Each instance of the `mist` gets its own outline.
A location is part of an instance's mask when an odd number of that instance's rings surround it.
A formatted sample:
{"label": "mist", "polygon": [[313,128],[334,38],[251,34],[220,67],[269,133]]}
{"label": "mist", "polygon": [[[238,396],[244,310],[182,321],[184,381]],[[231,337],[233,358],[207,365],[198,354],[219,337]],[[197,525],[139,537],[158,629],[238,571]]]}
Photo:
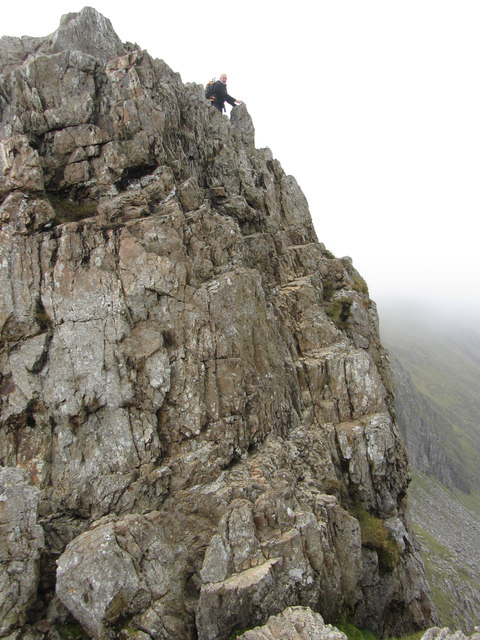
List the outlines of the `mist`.
{"label": "mist", "polygon": [[445,333],[453,336],[467,334],[480,345],[480,306],[465,299],[457,301],[431,298],[424,299],[392,295],[379,298],[376,302],[379,319],[381,335],[385,333],[385,329],[398,331],[405,334],[423,332],[436,332]]}

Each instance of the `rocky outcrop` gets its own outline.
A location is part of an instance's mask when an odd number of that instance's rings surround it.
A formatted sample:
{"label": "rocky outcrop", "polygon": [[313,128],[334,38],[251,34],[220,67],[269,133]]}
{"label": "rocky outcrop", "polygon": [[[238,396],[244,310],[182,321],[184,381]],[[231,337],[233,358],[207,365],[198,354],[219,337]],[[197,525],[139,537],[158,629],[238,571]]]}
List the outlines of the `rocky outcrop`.
{"label": "rocky outcrop", "polygon": [[[423,566],[409,520],[406,495],[409,476],[404,447],[392,417],[392,395],[388,366],[379,339],[375,305],[349,259],[336,259],[317,241],[305,199],[294,179],[286,175],[268,149],[255,149],[253,124],[244,104],[234,109],[230,120],[205,104],[202,87],[183,84],[164,62],[118,40],[107,20],[89,8],[63,18],[59,31],[46,39],[2,39],[0,182],[1,257],[0,266],[1,464],[23,469],[40,497],[38,517],[46,536],[40,585],[27,622],[36,624],[37,636],[54,637],[56,627],[70,615],[94,638],[121,637],[224,639],[236,628],[261,624],[290,605],[309,606],[331,622],[347,612],[353,621],[380,634],[398,634],[428,626],[432,613]],[[23,626],[26,616],[19,614],[13,624]]]}
{"label": "rocky outcrop", "polygon": [[430,629],[422,636],[422,640],[480,640],[480,628],[477,627],[476,631],[469,636],[467,636],[460,631],[455,631],[453,632],[447,627],[442,628],[436,627]]}
{"label": "rocky outcrop", "polygon": [[274,640],[278,638],[285,640],[347,640],[346,635],[330,625],[325,625],[323,619],[318,613],[314,613],[311,609],[302,607],[291,607],[286,609],[280,614],[276,616],[272,616],[264,626],[248,631],[243,634],[238,636],[239,640]]}

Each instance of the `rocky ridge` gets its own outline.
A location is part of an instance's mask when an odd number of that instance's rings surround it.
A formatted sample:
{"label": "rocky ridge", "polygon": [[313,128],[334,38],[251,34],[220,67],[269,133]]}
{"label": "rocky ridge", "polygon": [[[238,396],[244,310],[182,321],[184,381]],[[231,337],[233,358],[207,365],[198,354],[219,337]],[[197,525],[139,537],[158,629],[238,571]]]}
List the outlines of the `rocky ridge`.
{"label": "rocky ridge", "polygon": [[303,193],[267,149],[255,149],[253,124],[245,106],[234,108],[230,120],[205,104],[202,86],[185,84],[164,62],[118,39],[109,21],[91,8],[63,17],[57,32],[45,38],[3,38],[0,42],[0,251],[0,450],[1,454],[0,523],[2,530],[0,611],[4,611],[1,637],[57,638],[62,625],[75,620],[90,637],[223,640],[236,629],[258,625],[292,605],[308,606],[330,622],[344,615],[379,634],[397,634],[429,626],[433,616],[422,560],[410,523],[406,494],[409,476],[405,450],[392,416],[393,400],[389,370],[379,338],[376,310],[365,284],[348,259],[336,259],[317,240]]}

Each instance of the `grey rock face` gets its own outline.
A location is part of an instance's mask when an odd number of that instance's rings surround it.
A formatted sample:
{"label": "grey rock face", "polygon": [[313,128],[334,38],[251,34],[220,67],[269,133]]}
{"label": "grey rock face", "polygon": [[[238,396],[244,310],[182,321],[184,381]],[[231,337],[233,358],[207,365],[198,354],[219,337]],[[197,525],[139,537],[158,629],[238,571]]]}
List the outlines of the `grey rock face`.
{"label": "grey rock face", "polygon": [[101,637],[105,628],[117,621],[119,617],[146,610],[153,601],[162,599],[161,607],[168,612],[168,601],[178,600],[183,586],[181,567],[186,556],[185,545],[180,542],[180,536],[175,522],[169,522],[156,512],[143,516],[138,514],[126,516],[120,519],[114,518],[101,519],[88,531],[75,538],[68,546],[58,561],[57,580],[57,594],[67,607],[74,612],[77,619],[92,637]]}
{"label": "grey rock face", "polygon": [[[409,476],[404,447],[392,418],[392,396],[388,365],[378,337],[376,310],[349,259],[336,259],[317,241],[305,199],[294,179],[286,175],[268,149],[255,150],[253,125],[245,105],[235,108],[231,121],[205,103],[201,86],[184,84],[163,62],[118,43],[107,21],[91,10],[64,17],[59,31],[40,42],[14,42],[13,53],[2,43],[0,181],[1,463],[25,469],[40,493],[39,520],[46,532],[46,574],[42,603],[52,597],[55,580],[58,598],[93,638],[136,632],[154,638],[225,638],[244,622],[259,624],[290,605],[307,605],[333,621],[348,609],[357,625],[392,635],[427,626],[433,615],[422,563],[409,521],[406,494]],[[391,545],[382,547],[366,538],[365,520],[369,515]],[[84,37],[87,27],[100,35]]]}
{"label": "grey rock face", "polygon": [[39,576],[39,567],[40,553],[44,544],[43,528],[37,524],[37,509],[40,496],[38,489],[27,484],[26,473],[19,469],[0,467],[0,636],[6,634],[14,628],[24,623],[29,607],[35,599]]}
{"label": "grey rock face", "polygon": [[46,48],[49,53],[62,52],[66,50],[72,50],[84,52],[104,62],[122,55],[126,53],[126,49],[114,31],[109,20],[90,7],[86,7],[79,13],[73,13],[65,15],[61,18],[60,25],[51,38],[51,45]]}

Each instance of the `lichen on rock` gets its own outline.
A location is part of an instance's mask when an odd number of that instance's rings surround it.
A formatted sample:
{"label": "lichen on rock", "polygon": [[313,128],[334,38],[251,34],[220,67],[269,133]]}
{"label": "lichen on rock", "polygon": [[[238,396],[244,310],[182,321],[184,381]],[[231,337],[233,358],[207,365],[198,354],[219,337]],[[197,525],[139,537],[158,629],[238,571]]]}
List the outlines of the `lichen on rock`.
{"label": "lichen on rock", "polygon": [[[245,104],[234,108],[230,120],[205,103],[202,87],[184,83],[164,62],[119,41],[108,21],[90,8],[63,18],[58,32],[44,39],[1,39],[0,44],[1,81],[0,212],[0,359],[1,465],[25,469],[39,499],[38,522],[45,531],[44,572],[28,622],[44,629],[69,615],[94,638],[123,637],[222,640],[243,625],[262,624],[289,606],[309,606],[330,622],[347,613],[356,624],[382,634],[399,634],[428,626],[433,614],[422,562],[409,520],[406,496],[409,474],[405,451],[393,418],[392,390],[386,356],[379,340],[375,305],[349,259],[336,259],[318,242],[303,193],[267,149],[255,149],[253,125]],[[399,554],[390,566],[380,560],[378,548],[363,541],[358,506],[377,519]],[[24,603],[12,617],[11,627],[24,626],[35,580]]]}

